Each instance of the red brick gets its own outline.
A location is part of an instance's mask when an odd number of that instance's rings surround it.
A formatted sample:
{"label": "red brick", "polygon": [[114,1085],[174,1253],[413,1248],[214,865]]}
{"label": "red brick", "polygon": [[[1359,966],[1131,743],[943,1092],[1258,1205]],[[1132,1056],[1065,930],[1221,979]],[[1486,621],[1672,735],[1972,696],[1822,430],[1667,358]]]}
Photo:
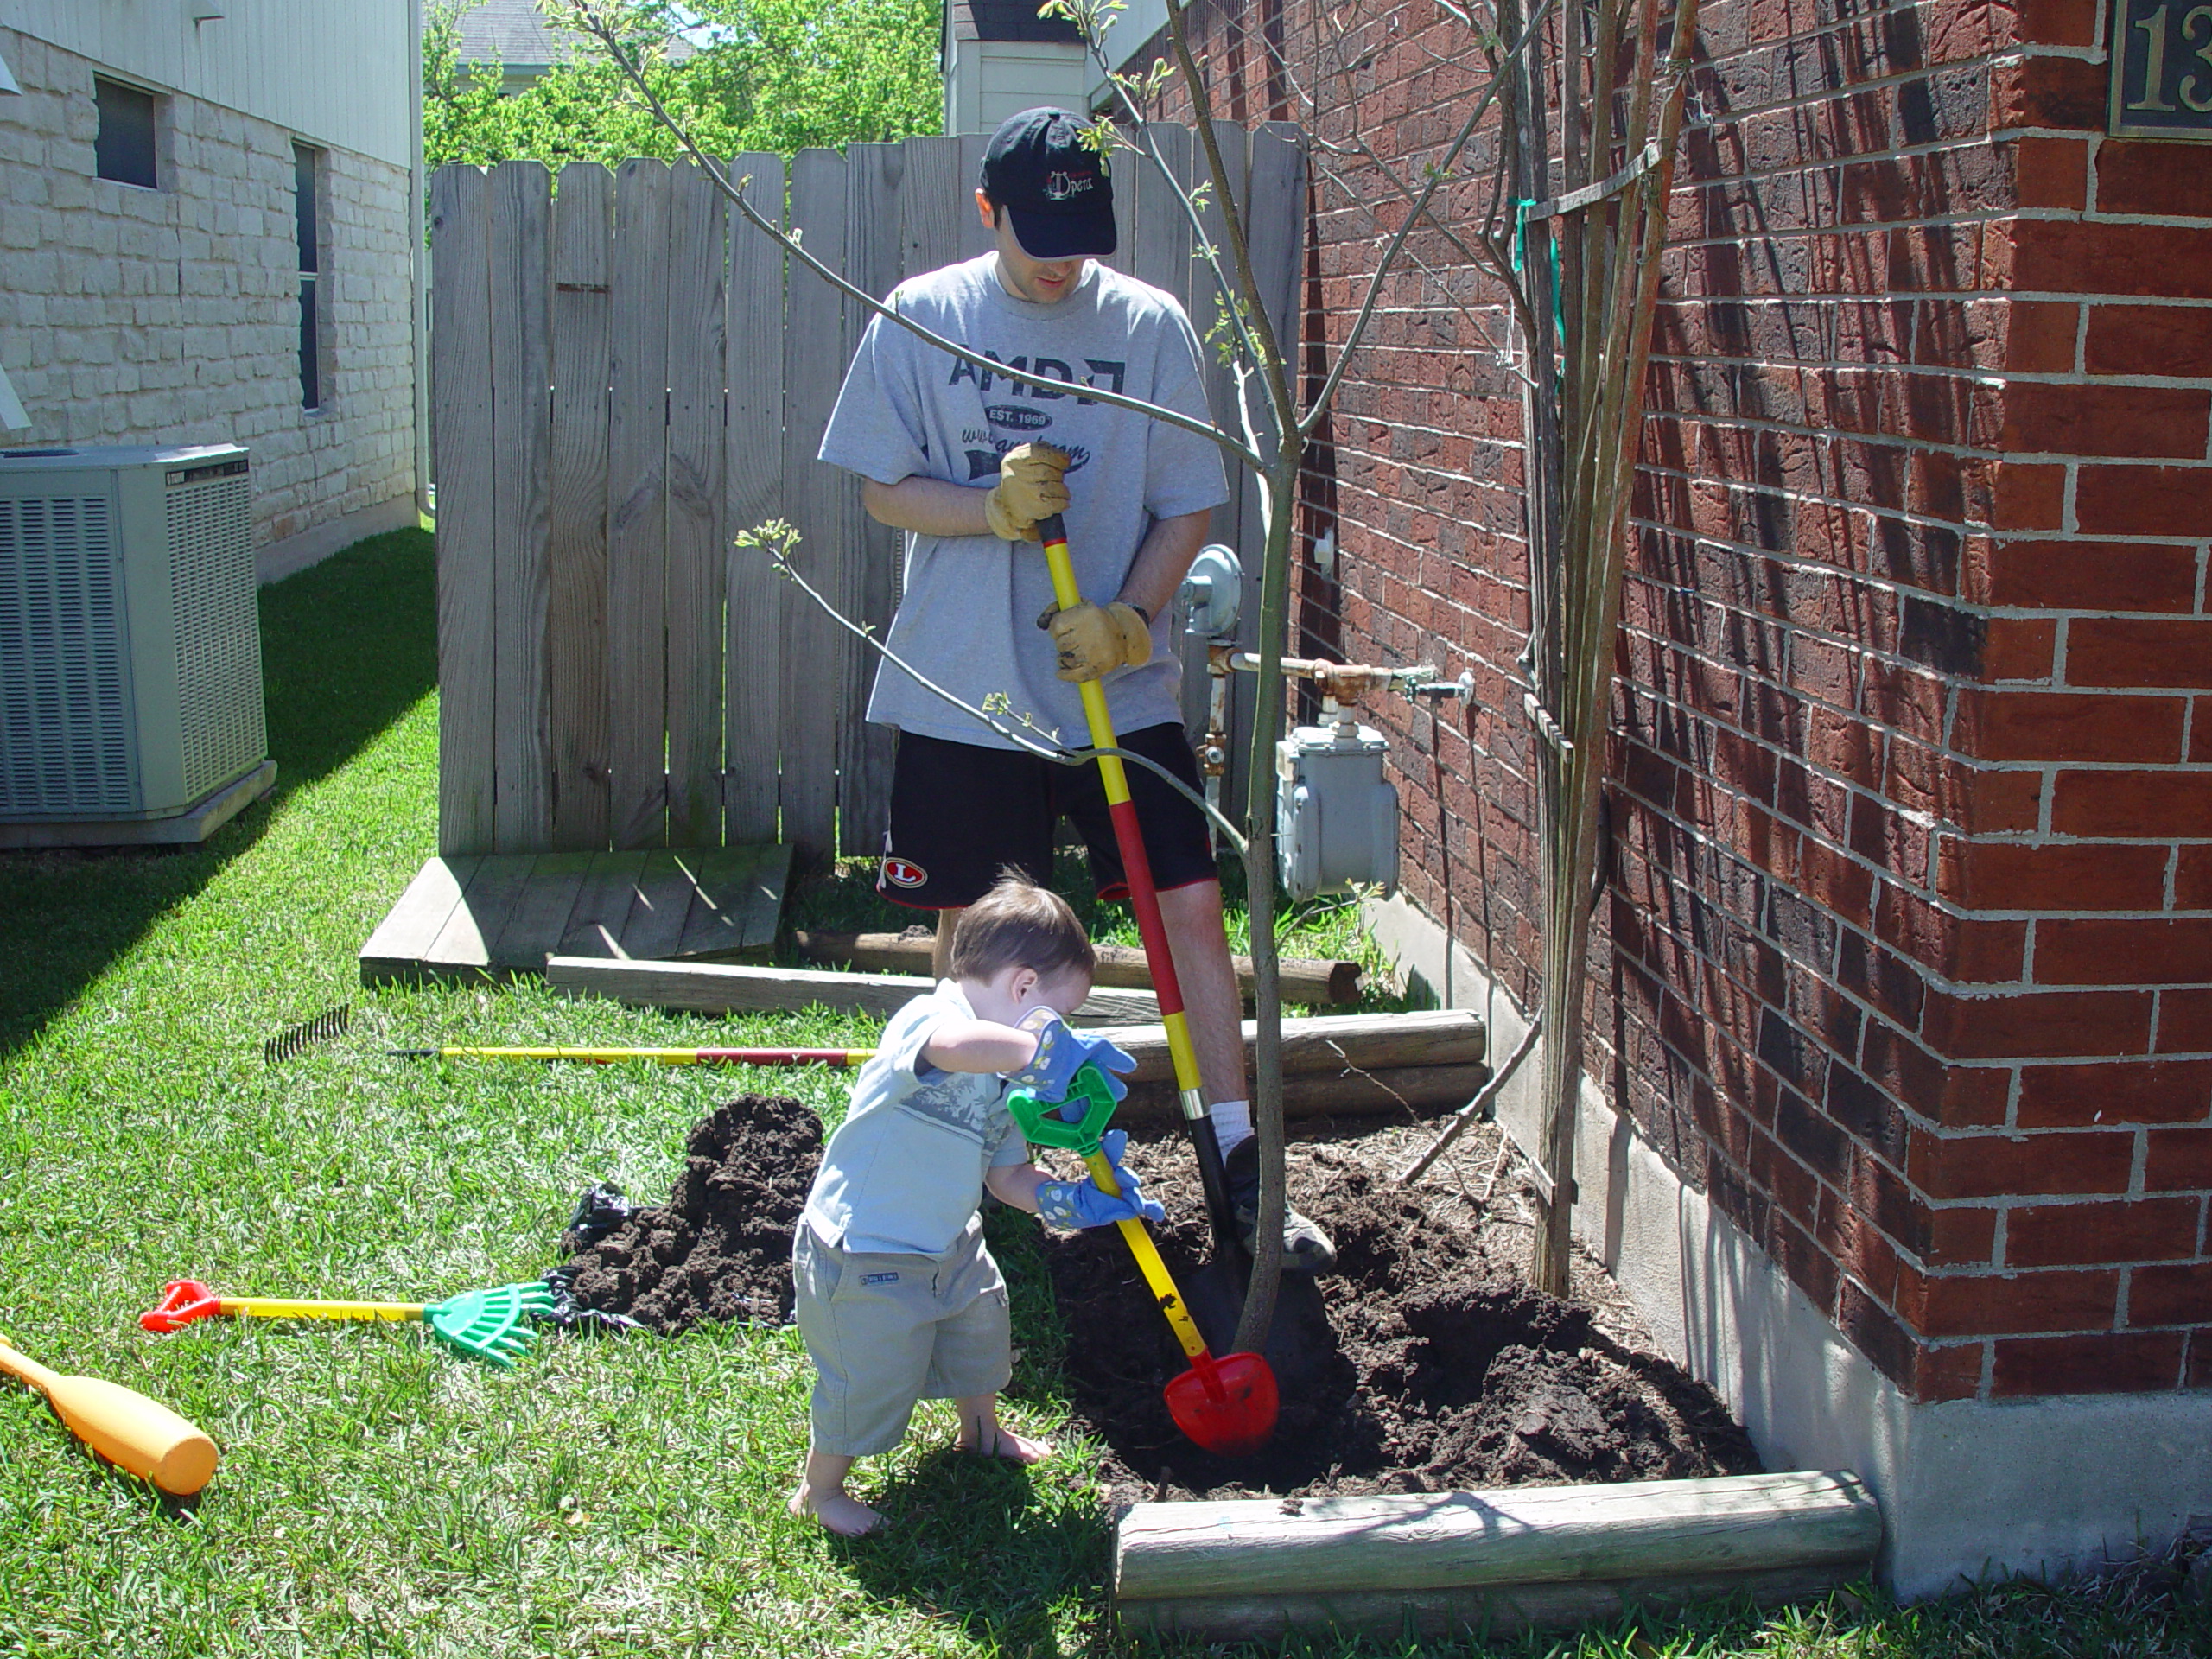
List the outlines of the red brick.
{"label": "red brick", "polygon": [[1877,889],[1872,919],[1876,937],[1904,956],[1956,982],[1976,984],[2014,982],[2023,977],[2027,929],[2025,921],[1993,920],[1962,916],[1938,907],[1904,887],[1885,881]]}
{"label": "red brick", "polygon": [[2176,687],[2198,689],[2212,681],[2212,619],[2140,619],[2078,618],[2069,625],[2065,679],[2076,687]]}
{"label": "red brick", "polygon": [[2038,924],[2034,971],[2037,983],[2055,985],[2189,984],[2212,981],[2212,918],[2163,920],[2155,918],[2070,919],[2045,919]]}
{"label": "red brick", "polygon": [[2074,370],[2082,308],[2078,303],[2013,300],[2008,307],[2005,366],[2016,372],[2069,372]]}
{"label": "red brick", "polygon": [[1922,1038],[1936,1053],[1958,1060],[2144,1055],[2148,1052],[2152,996],[2148,991],[2050,991],[1969,998],[1931,989],[1923,1017]]}
{"label": "red brick", "polygon": [[2183,911],[2212,910],[2212,844],[2201,843],[2181,846],[2176,849],[2174,909]]}
{"label": "red brick", "polygon": [[2068,1066],[2027,1066],[2021,1069],[2018,1123],[2023,1128],[2196,1122],[2212,1119],[2212,1060],[2119,1061]]}
{"label": "red brick", "polygon": [[[2177,164],[2173,149],[2169,143],[2107,138],[2100,147],[2096,161],[2098,210],[2101,213],[2212,218],[2212,168]],[[2188,371],[2170,369],[2160,372],[2180,374]]]}
{"label": "red brick", "polygon": [[1993,1257],[1995,1211],[1975,1207],[1944,1207],[1929,1211],[1927,1244],[1923,1260],[1930,1266],[1974,1266],[1988,1264]]}
{"label": "red brick", "polygon": [[2117,1270],[2095,1270],[1934,1276],[1926,1281],[1923,1305],[1897,1310],[1924,1337],[1985,1336],[2107,1328],[2114,1322],[2119,1282]]}
{"label": "red brick", "polygon": [[2212,989],[2168,989],[2160,995],[2157,1052],[2163,1053],[2212,1053]]}
{"label": "red brick", "polygon": [[2181,760],[2185,702],[2179,698],[1988,690],[1969,686],[1959,689],[1954,745],[1985,760],[2178,763]]}
{"label": "red brick", "polygon": [[2006,1265],[2027,1268],[2096,1266],[2139,1262],[2183,1261],[2196,1255],[2202,1200],[2193,1198],[2158,1198],[2125,1202],[2024,1206],[2012,1209],[2008,1218],[2005,1251]]}
{"label": "red brick", "polygon": [[1955,758],[1947,760],[1941,772],[1935,810],[1945,820],[1969,836],[2031,831],[2039,827],[2044,776],[2039,771],[1982,767]]}
{"label": "red brick", "polygon": [[2048,681],[2053,674],[2057,624],[2045,618],[1992,617],[1986,623],[1981,666],[1982,677],[1991,681],[2021,680]]}
{"label": "red brick", "polygon": [[2139,838],[2212,838],[2212,772],[2058,772],[2052,790],[2051,829],[2059,835]]}
{"label": "red brick", "polygon": [[2180,1332],[2078,1336],[1999,1341],[1994,1344],[1991,1390],[1995,1396],[2010,1397],[2172,1390],[2180,1382],[2183,1344]]}
{"label": "red brick", "polygon": [[1944,898],[1967,909],[2020,911],[2148,910],[2164,907],[2168,852],[2160,847],[1971,842],[1946,837],[1938,842],[1938,887]]}
{"label": "red brick", "polygon": [[1993,524],[1999,530],[2063,530],[2065,467],[2002,460],[1995,468],[1995,502]]}
{"label": "red brick", "polygon": [[[1997,285],[2021,291],[2194,299],[2212,298],[2212,229],[2024,219],[2003,228],[2008,234],[1986,245],[1986,276],[2005,279]],[[2103,69],[2096,68],[2098,120],[2101,121]]]}
{"label": "red brick", "polygon": [[2009,452],[2107,456],[2202,458],[2212,423],[2212,391],[2021,381],[2008,386],[1999,447]]}
{"label": "red brick", "polygon": [[2190,1334],[2184,1387],[2193,1390],[2212,1389],[2212,1333],[2200,1330]]}
{"label": "red brick", "polygon": [[2147,1151],[2144,1185],[2145,1192],[2186,1192],[2212,1189],[2212,1128],[2196,1127],[2183,1128],[2151,1129],[2147,1135]]}
{"label": "red brick", "polygon": [[2135,1137],[2132,1133],[2046,1133],[2021,1137],[1986,1135],[1936,1135],[1916,1129],[1912,1135],[1906,1173],[1914,1186],[1937,1201],[2015,1196],[2116,1194],[2127,1191]]}
{"label": "red brick", "polygon": [[2117,612],[2189,612],[2196,607],[2196,556],[2194,547],[2059,540],[1997,541],[1986,551],[1985,589],[1977,596],[1992,606]]}
{"label": "red brick", "polygon": [[2212,377],[2212,329],[2207,328],[2202,307],[2148,306],[2116,304],[2091,306],[2085,342],[2085,363],[2091,374],[2164,376],[2194,378]]}
{"label": "red brick", "polygon": [[2022,0],[2018,10],[2017,34],[2019,41],[2086,48],[2097,44],[2099,17],[2102,10],[2095,0]]}
{"label": "red brick", "polygon": [[2127,1324],[2133,1327],[2193,1324],[2201,1325],[2212,1325],[2212,1262],[2200,1262],[2184,1264],[2147,1266],[2137,1268],[2130,1277]]}
{"label": "red brick", "polygon": [[2088,167],[2088,147],[2086,141],[2045,137],[2028,137],[2018,140],[2015,156],[2016,205],[2022,207],[2079,208],[2086,207]]}
{"label": "red brick", "polygon": [[2202,532],[2207,489],[2212,486],[2212,471],[2177,467],[2083,465],[2079,471],[2075,498],[2076,519],[2081,531],[2089,536],[2116,535],[2177,536]]}

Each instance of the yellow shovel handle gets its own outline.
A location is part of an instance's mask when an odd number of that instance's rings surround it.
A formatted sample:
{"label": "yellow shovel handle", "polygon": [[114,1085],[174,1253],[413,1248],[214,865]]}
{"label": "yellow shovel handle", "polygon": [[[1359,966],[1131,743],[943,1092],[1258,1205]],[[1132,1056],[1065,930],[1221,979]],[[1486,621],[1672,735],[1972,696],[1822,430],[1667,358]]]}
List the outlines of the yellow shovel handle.
{"label": "yellow shovel handle", "polygon": [[404,1321],[422,1319],[426,1305],[389,1302],[308,1300],[261,1297],[229,1298],[218,1298],[218,1309],[224,1315],[268,1318],[300,1318],[339,1320]]}
{"label": "yellow shovel handle", "polygon": [[[1194,1361],[1208,1356],[1208,1346],[1188,1313],[1179,1291],[1141,1220],[1124,1219],[1116,1224],[1139,1268],[1187,1356]],[[1102,1151],[1094,1151],[1085,1156],[1085,1164],[1096,1185],[1109,1197],[1120,1197],[1118,1183],[1115,1180],[1111,1164]]]}

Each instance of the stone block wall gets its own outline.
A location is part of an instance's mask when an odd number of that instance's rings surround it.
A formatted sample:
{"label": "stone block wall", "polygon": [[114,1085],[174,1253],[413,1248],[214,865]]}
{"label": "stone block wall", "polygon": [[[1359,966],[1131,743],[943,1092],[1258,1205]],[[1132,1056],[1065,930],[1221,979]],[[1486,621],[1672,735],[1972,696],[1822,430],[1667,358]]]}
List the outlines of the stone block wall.
{"label": "stone block wall", "polygon": [[416,461],[410,181],[406,169],[336,148],[324,149],[321,194],[322,408],[301,408],[293,133],[232,110],[180,94],[161,100],[158,189],[146,190],[96,176],[94,63],[28,35],[0,29],[0,46],[23,92],[0,100],[0,359],[35,425],[5,435],[10,445],[245,442],[253,453],[257,545],[412,493]]}
{"label": "stone block wall", "polygon": [[[1591,1075],[1676,1172],[1745,1231],[1908,1398],[1998,1400],[2212,1388],[2212,149],[2104,137],[2105,49],[2094,0],[1922,0],[1858,9],[1830,0],[1706,0],[1657,324],[1616,705],[1607,885],[1593,927]],[[1529,749],[1517,658],[1528,624],[1516,392],[1493,343],[1505,337],[1497,290],[1465,251],[1490,198],[1482,152],[1414,267],[1385,290],[1382,329],[1309,462],[1302,512],[1301,644],[1353,658],[1472,668],[1478,692],[1465,715],[1381,706],[1405,808],[1405,887],[1527,1007],[1536,953]],[[1316,166],[1307,333],[1342,340],[1393,207],[1352,131],[1410,179],[1456,129],[1472,78],[1465,26],[1428,0],[1331,17],[1305,1],[1217,0],[1198,13],[1220,95],[1267,104],[1251,42],[1275,33],[1286,108],[1330,142]]]}

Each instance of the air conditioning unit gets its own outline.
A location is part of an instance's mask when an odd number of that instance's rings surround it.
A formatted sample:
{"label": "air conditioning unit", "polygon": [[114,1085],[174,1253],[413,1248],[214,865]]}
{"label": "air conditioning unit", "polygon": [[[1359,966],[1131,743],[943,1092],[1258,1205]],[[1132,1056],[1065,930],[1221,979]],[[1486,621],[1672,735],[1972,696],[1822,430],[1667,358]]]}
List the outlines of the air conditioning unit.
{"label": "air conditioning unit", "polygon": [[198,833],[120,835],[117,839],[190,840],[207,832],[210,804],[259,782],[215,822],[266,789],[268,777],[249,461],[242,446],[98,448],[0,451],[0,824],[153,824],[200,815]]}

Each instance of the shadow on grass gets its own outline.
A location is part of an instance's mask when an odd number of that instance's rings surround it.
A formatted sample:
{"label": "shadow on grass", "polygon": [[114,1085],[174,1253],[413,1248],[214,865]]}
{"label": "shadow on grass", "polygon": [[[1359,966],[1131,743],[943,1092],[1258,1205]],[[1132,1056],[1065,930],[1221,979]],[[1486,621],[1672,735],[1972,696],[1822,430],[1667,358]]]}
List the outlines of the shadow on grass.
{"label": "shadow on grass", "polygon": [[188,899],[262,836],[289,796],[337,771],[435,686],[435,569],[429,534],[408,529],[365,540],[260,594],[264,693],[270,755],[279,765],[276,788],[203,843],[182,848],[0,851],[0,1060],[22,1047],[170,909]]}
{"label": "shadow on grass", "polygon": [[1055,1659],[1065,1653],[1092,1650],[1092,1643],[1079,1636],[1065,1640],[1053,1610],[1073,1599],[1095,1602],[1111,1554],[1111,1524],[1093,1497],[1084,1493],[1043,1494],[1028,1470],[1002,1459],[979,1458],[946,1446],[926,1455],[873,1500],[891,1522],[874,1535],[834,1545],[861,1589],[880,1599],[904,1602],[931,1619],[956,1624],[988,1652],[1024,1659]]}

